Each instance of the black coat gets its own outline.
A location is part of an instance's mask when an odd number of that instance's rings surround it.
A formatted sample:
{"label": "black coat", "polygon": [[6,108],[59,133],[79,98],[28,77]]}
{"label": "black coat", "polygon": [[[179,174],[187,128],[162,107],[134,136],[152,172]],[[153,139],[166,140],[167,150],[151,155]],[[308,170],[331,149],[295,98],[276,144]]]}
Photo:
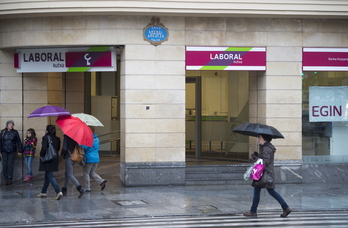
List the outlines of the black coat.
{"label": "black coat", "polygon": [[17,130],[13,129],[10,131],[6,130],[8,129],[6,128],[1,131],[1,135],[0,142],[1,153],[8,152],[6,153],[17,152],[17,146],[19,150],[18,152],[23,153],[23,148],[21,140]]}
{"label": "black coat", "polygon": [[274,153],[276,152],[276,148],[270,142],[266,142],[262,145],[260,145],[260,149],[259,158],[263,159],[263,164],[265,167],[264,173],[265,175],[265,172],[268,172],[269,183],[264,183],[264,181],[262,177],[267,176],[263,175],[259,181],[254,180],[252,184],[253,186],[257,186],[263,188],[273,189],[275,188],[274,179]]}
{"label": "black coat", "polygon": [[[50,172],[54,171],[58,171],[59,157],[60,156],[56,156],[58,157],[53,160],[52,161],[43,163],[40,158],[39,171],[50,171]],[[48,138],[47,133],[46,135],[42,137],[42,147],[40,153],[40,157],[43,157],[48,149],[49,144],[48,143]],[[56,136],[52,135],[50,135],[50,139],[51,137],[53,147],[56,149],[57,153],[59,152],[60,148],[60,138]]]}
{"label": "black coat", "polygon": [[[67,159],[71,157],[70,154],[71,152],[71,155],[72,154],[74,150],[75,146],[76,144],[77,146],[77,142],[70,138],[69,136],[65,135],[64,134],[63,146],[61,156],[65,159]],[[70,151],[70,153],[68,152]]]}

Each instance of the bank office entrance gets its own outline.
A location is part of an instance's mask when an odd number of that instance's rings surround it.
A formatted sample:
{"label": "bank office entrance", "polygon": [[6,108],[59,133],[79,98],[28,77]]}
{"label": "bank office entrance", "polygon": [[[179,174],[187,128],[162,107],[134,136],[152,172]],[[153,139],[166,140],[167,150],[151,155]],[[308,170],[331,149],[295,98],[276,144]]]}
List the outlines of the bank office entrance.
{"label": "bank office entrance", "polygon": [[[65,108],[72,114],[81,112],[93,115],[103,123],[104,127],[95,127],[98,136],[100,140],[100,150],[101,154],[117,156],[120,150],[120,132],[119,109],[120,83],[119,68],[116,47],[87,47],[65,48],[27,49],[19,49],[15,55],[15,65],[18,73],[23,73],[23,77],[27,78],[35,83],[36,79],[43,80],[46,76],[47,80],[47,87],[43,88],[47,93],[47,100],[41,101],[53,105],[61,106]],[[49,121],[52,122],[56,119],[52,117]]]}
{"label": "bank office entrance", "polygon": [[265,48],[239,47],[186,47],[186,163],[190,165],[205,165],[248,161],[249,153],[249,137],[233,133],[232,130],[240,124],[249,122],[250,104],[249,90],[250,80],[249,71],[264,71],[266,64],[266,52]]}
{"label": "bank office entrance", "polygon": [[[114,72],[88,72],[84,73],[85,83],[85,112],[90,114],[98,118],[103,123],[104,127],[96,127],[95,129],[100,141],[100,154],[103,155],[119,156],[120,152],[120,103],[119,96],[120,98],[120,79],[119,70]],[[69,73],[67,73],[67,77],[69,77]]]}

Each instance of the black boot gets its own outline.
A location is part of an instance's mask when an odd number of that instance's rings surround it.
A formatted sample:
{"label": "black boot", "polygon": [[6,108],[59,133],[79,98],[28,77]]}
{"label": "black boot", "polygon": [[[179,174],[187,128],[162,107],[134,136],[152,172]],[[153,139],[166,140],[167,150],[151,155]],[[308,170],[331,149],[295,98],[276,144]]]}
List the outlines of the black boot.
{"label": "black boot", "polygon": [[81,198],[84,194],[85,190],[83,189],[81,185],[79,185],[76,189],[78,190],[80,194],[79,194],[78,198]]}
{"label": "black boot", "polygon": [[63,187],[62,188],[63,197],[64,196],[68,195],[67,194],[67,188]]}

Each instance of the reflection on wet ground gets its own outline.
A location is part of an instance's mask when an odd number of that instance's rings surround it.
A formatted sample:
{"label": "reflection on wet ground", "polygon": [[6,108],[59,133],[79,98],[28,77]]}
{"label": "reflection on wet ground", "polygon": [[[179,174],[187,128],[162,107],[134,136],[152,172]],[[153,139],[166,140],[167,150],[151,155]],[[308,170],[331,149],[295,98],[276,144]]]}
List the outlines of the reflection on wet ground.
{"label": "reflection on wet ground", "polygon": [[[0,224],[8,223],[42,221],[75,221],[73,220],[127,218],[157,216],[195,216],[218,215],[231,215],[240,214],[249,210],[252,202],[253,189],[249,184],[239,185],[179,186],[133,187],[124,187],[119,179],[119,159],[115,157],[104,157],[98,167],[97,172],[100,176],[108,180],[106,189],[102,192],[97,183],[91,180],[91,192],[84,195],[81,199],[77,198],[78,193],[74,186],[70,183],[67,196],[58,201],[54,199],[55,195],[53,188],[49,186],[47,198],[37,198],[43,183],[43,173],[36,175],[34,179],[28,182],[18,181],[11,186],[0,186]],[[277,192],[282,195],[295,212],[310,211],[347,210],[348,200],[347,194],[348,184],[333,184],[318,183],[314,184],[280,184],[276,185]],[[277,202],[263,189],[258,213],[273,213],[279,217],[281,209]],[[60,171],[54,174],[61,187],[64,180],[64,171],[62,166]],[[82,167],[75,164],[75,175],[82,183]]]}

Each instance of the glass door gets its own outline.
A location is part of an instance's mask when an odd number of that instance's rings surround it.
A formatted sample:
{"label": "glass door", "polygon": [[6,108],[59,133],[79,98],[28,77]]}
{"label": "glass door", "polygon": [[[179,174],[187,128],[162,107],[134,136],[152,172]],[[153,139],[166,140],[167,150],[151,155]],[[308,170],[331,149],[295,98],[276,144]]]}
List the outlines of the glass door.
{"label": "glass door", "polygon": [[186,157],[189,158],[215,160],[242,161],[247,161],[249,144],[248,137],[232,133],[232,129],[242,123],[249,121],[249,73],[244,71],[187,71],[186,86]]}
{"label": "glass door", "polygon": [[100,141],[100,152],[104,155],[118,155],[120,151],[119,147],[120,147],[119,141],[120,135],[120,120],[119,116],[120,110],[119,108],[120,84],[119,70],[115,72],[90,72],[86,73],[85,82],[86,80],[85,89],[86,87],[85,98],[85,109],[87,113],[93,115],[103,123],[104,127],[96,127],[95,129]]}

